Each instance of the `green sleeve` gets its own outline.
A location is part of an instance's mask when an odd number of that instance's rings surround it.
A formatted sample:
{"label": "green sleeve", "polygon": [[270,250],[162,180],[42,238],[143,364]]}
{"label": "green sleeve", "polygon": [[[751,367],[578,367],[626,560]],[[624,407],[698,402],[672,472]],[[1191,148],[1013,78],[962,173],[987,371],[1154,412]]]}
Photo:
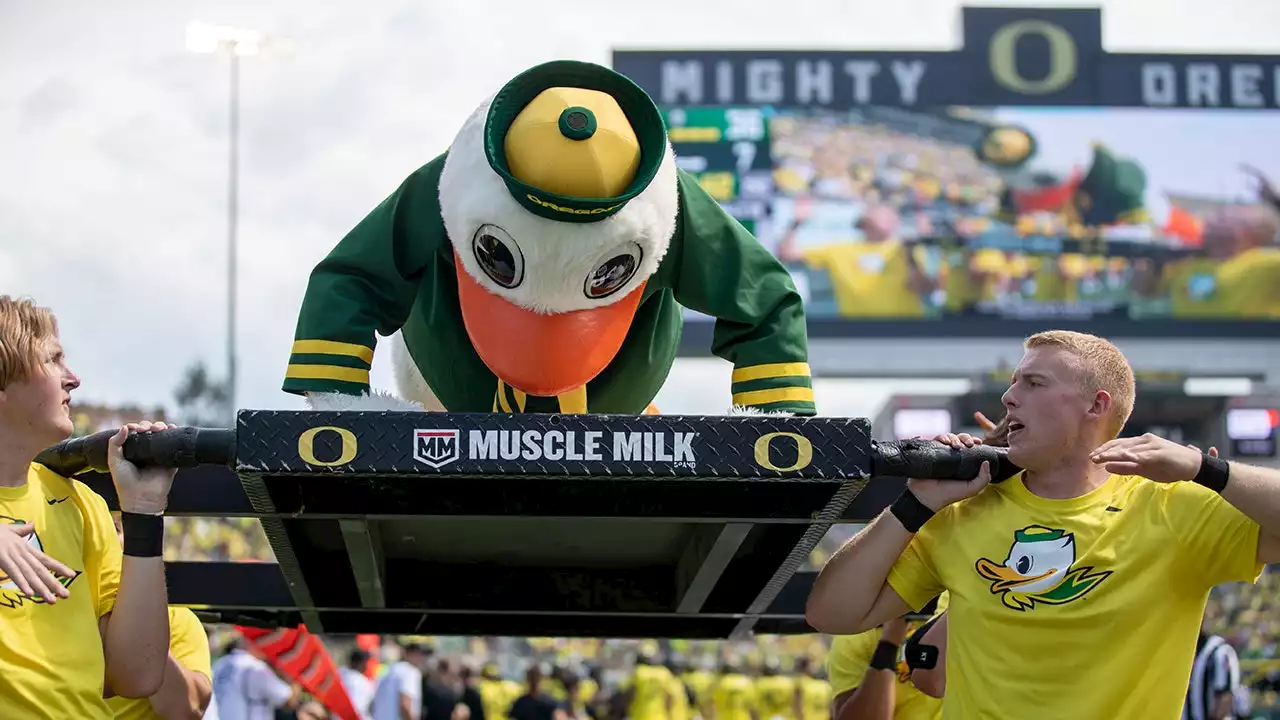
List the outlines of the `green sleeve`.
{"label": "green sleeve", "polygon": [[685,172],[680,170],[680,216],[673,245],[682,254],[673,292],[679,304],[715,318],[712,353],[734,364],[731,393],[733,404],[768,411],[782,411],[808,416],[816,414],[807,353],[807,331],[802,299],[785,267]]}
{"label": "green sleeve", "polygon": [[369,388],[369,373],[376,344],[376,333],[389,336],[404,325],[417,295],[424,272],[446,239],[438,205],[438,180],[445,156],[440,156],[415,172],[344,237],[312,271],[299,314],[283,389],[289,393],[328,392],[360,394]]}

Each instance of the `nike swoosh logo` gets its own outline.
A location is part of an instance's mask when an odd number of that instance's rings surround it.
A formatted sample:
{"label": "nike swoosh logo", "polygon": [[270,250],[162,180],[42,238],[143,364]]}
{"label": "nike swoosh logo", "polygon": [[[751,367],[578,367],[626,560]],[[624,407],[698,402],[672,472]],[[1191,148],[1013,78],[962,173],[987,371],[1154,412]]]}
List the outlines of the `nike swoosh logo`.
{"label": "nike swoosh logo", "polygon": [[1108,506],[1105,510],[1105,511],[1110,512],[1119,512],[1123,509],[1113,506]]}
{"label": "nike swoosh logo", "polygon": [[50,498],[46,501],[50,505],[61,503],[69,499],[69,496],[58,498],[59,499]]}

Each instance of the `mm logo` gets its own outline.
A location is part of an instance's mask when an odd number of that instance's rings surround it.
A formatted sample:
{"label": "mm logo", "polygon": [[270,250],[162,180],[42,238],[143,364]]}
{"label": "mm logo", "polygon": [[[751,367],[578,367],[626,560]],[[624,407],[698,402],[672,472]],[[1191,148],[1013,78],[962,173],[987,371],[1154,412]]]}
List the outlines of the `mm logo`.
{"label": "mm logo", "polygon": [[439,469],[459,459],[460,455],[460,431],[454,429],[450,430],[430,429],[419,429],[414,431],[413,457],[417,461],[436,469]]}
{"label": "mm logo", "polygon": [[[759,437],[754,445],[754,460],[760,467],[777,472],[791,472],[805,469],[812,463],[813,455],[813,445],[806,437],[796,433],[786,432],[772,432]],[[781,466],[774,463],[771,458],[771,452],[775,444],[774,441],[781,438],[786,438],[795,444],[795,461],[789,465]]]}
{"label": "mm logo", "polygon": [[[304,431],[299,437],[297,450],[300,458],[309,465],[324,467],[332,467],[350,464],[358,455],[358,441],[353,432],[345,428],[333,426],[317,426]],[[340,441],[337,457],[331,460],[322,460],[318,458],[316,450],[318,444],[328,450],[332,443],[319,443],[318,438],[322,432],[335,434]],[[333,455],[332,451],[326,451],[325,455]]]}

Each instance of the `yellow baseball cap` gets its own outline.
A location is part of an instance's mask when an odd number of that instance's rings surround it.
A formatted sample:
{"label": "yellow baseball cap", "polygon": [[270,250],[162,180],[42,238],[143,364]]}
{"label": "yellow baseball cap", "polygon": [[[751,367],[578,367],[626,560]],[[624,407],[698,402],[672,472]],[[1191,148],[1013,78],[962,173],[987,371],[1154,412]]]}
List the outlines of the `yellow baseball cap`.
{"label": "yellow baseball cap", "polygon": [[491,166],[504,180],[512,196],[531,212],[556,221],[590,222],[609,217],[649,186],[664,158],[667,142],[665,126],[654,101],[630,79],[606,67],[575,61],[555,61],[531,68],[507,83],[492,102],[485,125],[485,151]]}

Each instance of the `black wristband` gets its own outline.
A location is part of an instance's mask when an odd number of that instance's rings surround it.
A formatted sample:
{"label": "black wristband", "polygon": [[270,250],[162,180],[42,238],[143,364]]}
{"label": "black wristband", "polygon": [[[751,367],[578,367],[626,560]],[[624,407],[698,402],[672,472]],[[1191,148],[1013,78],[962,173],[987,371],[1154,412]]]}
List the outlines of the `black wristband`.
{"label": "black wristband", "polygon": [[164,516],[121,512],[121,519],[123,538],[123,554],[127,556],[147,558],[163,557]]}
{"label": "black wristband", "polygon": [[1205,454],[1202,460],[1202,464],[1193,481],[1212,490],[1217,493],[1221,493],[1228,484],[1229,476],[1229,463],[1223,459]]}
{"label": "black wristband", "polygon": [[886,641],[881,640],[878,644],[872,656],[869,667],[873,669],[893,671],[896,672],[897,666],[898,646]]}
{"label": "black wristband", "polygon": [[904,491],[890,507],[892,513],[910,533],[916,533],[936,513],[921,502],[909,489],[904,489]]}

